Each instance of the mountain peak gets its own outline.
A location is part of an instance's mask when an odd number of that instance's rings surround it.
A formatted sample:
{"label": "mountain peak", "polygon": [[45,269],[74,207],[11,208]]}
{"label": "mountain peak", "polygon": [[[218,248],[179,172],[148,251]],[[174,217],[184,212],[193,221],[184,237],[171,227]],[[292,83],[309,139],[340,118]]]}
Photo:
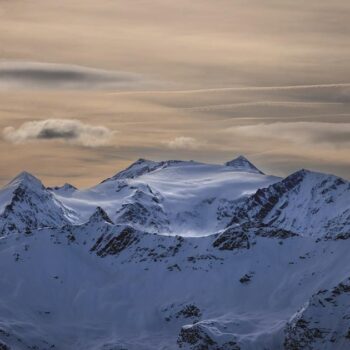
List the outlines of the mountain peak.
{"label": "mountain peak", "polygon": [[52,187],[47,187],[47,190],[53,191],[57,193],[68,193],[76,191],[77,189],[76,187],[68,183],[63,184],[65,185]]}
{"label": "mountain peak", "polygon": [[240,171],[251,172],[261,174],[265,174],[261,171],[245,157],[242,155],[241,155],[236,158],[230,161],[225,163],[225,166],[228,166]]}
{"label": "mountain peak", "polygon": [[253,222],[288,231],[301,235],[322,237],[327,234],[330,237],[341,234],[345,235],[349,232],[350,224],[349,220],[350,209],[349,202],[350,186],[348,181],[334,175],[312,171],[305,169],[301,169],[288,176],[279,182],[272,184],[268,187],[259,189],[242,204],[236,207],[233,217],[232,223]]}
{"label": "mountain peak", "polygon": [[315,181],[315,183],[326,180],[327,179],[331,181],[334,180],[344,184],[345,180],[335,175],[331,174],[323,173],[303,168],[293,173],[285,178],[284,181],[287,182],[291,180],[292,179],[297,179],[300,181],[304,180],[304,179],[308,178],[311,180]]}
{"label": "mountain peak", "polygon": [[35,187],[43,188],[43,185],[41,181],[33,175],[26,171],[23,171],[17,175],[14,179],[10,181],[9,185],[12,186],[20,186],[18,185],[30,186],[32,189],[35,185]]}
{"label": "mountain peak", "polygon": [[112,180],[131,179],[137,177],[154,170],[162,163],[141,158],[134,162],[124,170],[121,171],[112,177],[102,181],[102,183],[107,181]]}
{"label": "mountain peak", "polygon": [[90,217],[88,222],[90,223],[93,222],[106,222],[110,224],[114,224],[112,220],[109,217],[105,210],[98,206],[95,211]]}
{"label": "mountain peak", "polygon": [[139,158],[139,159],[132,164],[132,165],[144,163],[153,163],[153,161],[143,158]]}

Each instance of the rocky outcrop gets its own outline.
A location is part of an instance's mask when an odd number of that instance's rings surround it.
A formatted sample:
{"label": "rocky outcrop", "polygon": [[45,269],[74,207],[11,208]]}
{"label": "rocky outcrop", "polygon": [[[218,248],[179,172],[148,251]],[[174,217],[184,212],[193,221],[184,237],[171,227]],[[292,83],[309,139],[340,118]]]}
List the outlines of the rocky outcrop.
{"label": "rocky outcrop", "polygon": [[153,192],[153,190],[148,186],[141,186],[135,190],[131,196],[127,198],[116,213],[115,218],[115,222],[119,224],[131,225],[138,229],[150,232],[165,233],[170,233],[170,222],[161,204],[162,200],[161,196]]}
{"label": "rocky outcrop", "polygon": [[[110,239],[102,248],[97,251],[97,255],[104,257],[108,255],[115,255],[120,253],[127,248],[136,243],[140,240],[135,230],[131,227],[125,227],[117,236]],[[98,240],[97,245],[100,245],[100,242]],[[96,247],[93,247],[92,250],[96,250]]]}
{"label": "rocky outcrop", "polygon": [[275,228],[303,235],[320,237],[324,236],[333,237],[340,234],[347,234],[350,230],[350,203],[348,199],[350,196],[350,183],[347,181],[335,176],[313,172],[306,170],[301,170],[274,184],[264,189],[260,189],[241,204],[237,206],[232,219],[229,225],[249,223],[256,226],[266,226],[271,228]]}
{"label": "rocky outcrop", "polygon": [[289,350],[306,349],[311,350],[326,349],[346,349],[350,348],[350,313],[349,309],[350,301],[350,277],[330,290],[321,290],[311,297],[310,301],[298,312],[288,324],[285,330],[284,350]]}
{"label": "rocky outcrop", "polygon": [[213,243],[213,247],[214,247],[220,250],[229,250],[246,249],[250,249],[250,242],[249,237],[246,231],[240,227],[232,227],[227,229],[222,233],[217,236]]}
{"label": "rocky outcrop", "polygon": [[164,319],[168,322],[174,321],[179,322],[186,322],[197,323],[202,318],[202,313],[199,307],[193,303],[183,303],[179,304],[173,303],[168,306],[162,309],[162,311],[164,314]]}
{"label": "rocky outcrop", "polygon": [[108,223],[112,225],[114,224],[113,222],[108,215],[105,210],[100,207],[97,207],[94,213],[90,216],[89,221],[88,221],[90,225],[93,224],[103,222]]}
{"label": "rocky outcrop", "polygon": [[187,325],[182,327],[180,333],[178,337],[177,343],[180,349],[199,350],[240,350],[239,345],[233,340],[223,342],[219,342],[215,340],[212,334],[209,334],[207,327],[206,327],[199,323],[193,325]]}

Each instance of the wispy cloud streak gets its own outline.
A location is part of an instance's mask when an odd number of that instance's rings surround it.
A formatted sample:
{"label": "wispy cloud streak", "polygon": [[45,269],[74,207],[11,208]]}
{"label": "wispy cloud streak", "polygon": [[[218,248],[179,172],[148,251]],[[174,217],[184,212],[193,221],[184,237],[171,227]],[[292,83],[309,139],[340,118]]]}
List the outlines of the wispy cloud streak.
{"label": "wispy cloud streak", "polygon": [[149,87],[152,83],[140,74],[129,72],[112,71],[81,66],[64,64],[42,63],[40,62],[10,61],[0,63],[0,89],[58,89],[70,89],[87,90],[91,89],[114,90],[131,90]]}

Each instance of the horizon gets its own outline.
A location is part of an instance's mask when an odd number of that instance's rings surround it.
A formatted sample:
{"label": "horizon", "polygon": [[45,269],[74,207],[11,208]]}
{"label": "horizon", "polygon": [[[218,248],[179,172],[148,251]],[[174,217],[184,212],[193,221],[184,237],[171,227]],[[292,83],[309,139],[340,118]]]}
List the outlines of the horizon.
{"label": "horizon", "polygon": [[287,177],[293,174],[304,170],[317,173],[321,173],[325,175],[330,175],[334,176],[339,177],[349,182],[349,179],[338,175],[334,173],[329,173],[307,168],[300,168],[293,171],[287,174],[278,175],[273,173],[268,172],[267,173],[265,169],[258,166],[247,157],[241,154],[233,158],[222,163],[205,162],[201,162],[194,159],[189,160],[175,159],[171,159],[155,160],[151,159],[139,158],[133,161],[128,165],[124,168],[118,170],[113,173],[106,176],[97,180],[97,182],[91,184],[83,187],[79,186],[74,183],[66,181],[59,183],[47,183],[38,175],[32,172],[26,171],[28,170],[23,170],[5,181],[0,183],[0,189],[9,184],[17,178],[23,174],[27,174],[34,177],[42,182],[43,185],[48,188],[51,187],[61,187],[65,185],[71,185],[79,190],[83,190],[91,188],[103,182],[120,173],[127,169],[136,163],[140,161],[163,162],[169,162],[173,161],[180,162],[191,162],[206,165],[221,166],[225,167],[227,162],[233,161],[242,157],[250,163],[260,171],[262,171],[262,175],[280,177],[282,180]]}

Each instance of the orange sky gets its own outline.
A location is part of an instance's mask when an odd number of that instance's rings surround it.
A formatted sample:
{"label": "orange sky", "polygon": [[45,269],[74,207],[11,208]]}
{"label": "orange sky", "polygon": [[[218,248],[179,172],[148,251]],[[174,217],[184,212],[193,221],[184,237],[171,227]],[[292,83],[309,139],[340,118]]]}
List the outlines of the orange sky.
{"label": "orange sky", "polygon": [[0,142],[0,183],[4,183],[24,169],[34,173],[50,185],[70,182],[78,186],[89,186],[115,173],[137,158],[168,159],[192,159],[211,162],[223,162],[243,153],[265,171],[283,175],[302,167],[334,173],[350,178],[350,49],[348,42],[350,31],[350,3],[345,0],[311,0],[307,2],[263,0],[211,0],[93,1],[11,0],[0,3],[0,127],[2,134]]}

